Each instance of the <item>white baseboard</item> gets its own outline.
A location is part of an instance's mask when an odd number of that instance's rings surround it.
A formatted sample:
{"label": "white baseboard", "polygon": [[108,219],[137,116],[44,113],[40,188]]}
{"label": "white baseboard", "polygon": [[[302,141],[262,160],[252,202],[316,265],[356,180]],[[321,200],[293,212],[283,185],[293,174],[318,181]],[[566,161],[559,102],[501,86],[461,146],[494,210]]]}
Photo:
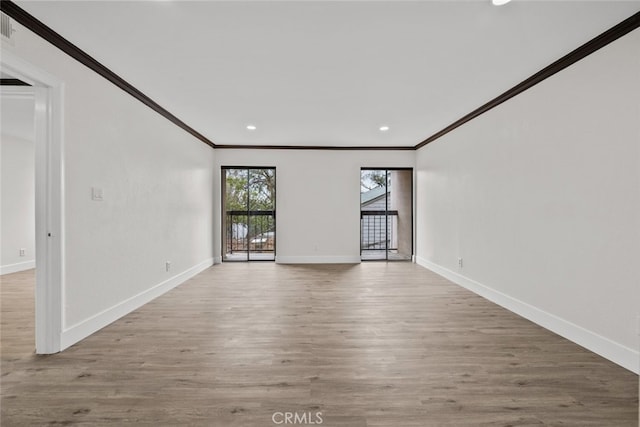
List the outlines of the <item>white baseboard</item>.
{"label": "white baseboard", "polygon": [[35,268],[35,260],[31,260],[24,262],[6,265],[4,266],[0,266],[0,275],[4,275],[27,270]]}
{"label": "white baseboard", "polygon": [[213,258],[213,263],[214,265],[219,264],[223,263],[222,262],[222,256],[217,256]]}
{"label": "white baseboard", "polygon": [[275,262],[279,264],[351,264],[360,263],[361,261],[360,256],[288,256],[278,256],[277,254]]}
{"label": "white baseboard", "polygon": [[421,257],[416,257],[417,264],[432,271],[465,288],[529,320],[583,347],[637,374],[640,370],[640,352],[634,350],[543,310],[498,291]]}
{"label": "white baseboard", "polygon": [[64,330],[61,335],[61,351],[76,343],[156,298],[183,283],[187,280],[213,265],[213,258],[209,258],[183,272],[178,274],[163,282],[124,301]]}

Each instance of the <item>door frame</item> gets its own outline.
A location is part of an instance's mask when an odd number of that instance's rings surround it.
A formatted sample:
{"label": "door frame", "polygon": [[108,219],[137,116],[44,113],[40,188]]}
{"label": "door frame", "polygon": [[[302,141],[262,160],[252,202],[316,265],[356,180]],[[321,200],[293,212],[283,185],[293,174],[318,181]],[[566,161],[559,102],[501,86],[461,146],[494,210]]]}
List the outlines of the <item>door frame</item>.
{"label": "door frame", "polygon": [[[251,261],[274,262],[276,258],[277,248],[277,175],[277,168],[274,166],[221,166],[221,178],[220,182],[221,186],[221,255],[221,262],[247,262]],[[242,261],[238,260],[234,261],[229,260],[225,260],[226,250],[226,225],[225,221],[226,215],[226,180],[225,171],[232,169],[243,169],[248,171],[252,170],[267,169],[273,169],[274,173],[275,185],[273,197],[274,201],[274,207],[273,211],[274,215],[274,237],[273,260],[269,259],[250,259],[250,250],[248,245],[247,255],[247,259]]]}
{"label": "door frame", "polygon": [[64,218],[64,180],[63,129],[64,85],[63,81],[5,49],[0,58],[0,65],[3,71],[31,85],[35,96],[35,206],[36,228],[36,274],[35,297],[35,345],[37,354],[50,354],[60,352],[64,346],[63,339],[64,315],[63,308],[65,271],[64,266]]}
{"label": "door frame", "polygon": [[[393,171],[411,171],[411,186],[410,190],[411,200],[411,206],[410,210],[411,214],[411,257],[407,261],[413,262],[415,257],[415,249],[414,245],[415,233],[415,213],[414,211],[415,207],[414,192],[415,184],[414,167],[366,167],[364,166],[360,168],[360,175],[359,179],[362,180],[362,171],[384,171],[388,172]],[[404,261],[406,260],[389,260],[389,247],[385,249],[385,259],[362,259],[362,225],[360,225],[360,241],[359,245],[360,249],[360,256],[361,262],[376,261],[383,261],[387,262],[392,261]],[[389,211],[387,203],[385,206],[385,215],[389,221],[387,213]],[[362,217],[361,210],[362,212],[362,207],[360,203],[359,208],[359,216]]]}

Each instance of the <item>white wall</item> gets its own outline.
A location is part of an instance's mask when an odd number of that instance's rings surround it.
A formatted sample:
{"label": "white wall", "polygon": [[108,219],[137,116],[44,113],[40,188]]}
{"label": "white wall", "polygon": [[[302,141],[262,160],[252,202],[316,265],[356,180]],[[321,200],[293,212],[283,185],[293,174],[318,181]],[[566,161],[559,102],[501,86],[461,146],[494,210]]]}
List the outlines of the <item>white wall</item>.
{"label": "white wall", "polygon": [[[635,31],[418,151],[417,158],[417,254],[419,262],[537,322],[638,373],[638,317],[640,313],[640,42],[640,29]],[[458,268],[457,257],[463,257],[463,268]]]}
{"label": "white wall", "polygon": [[[64,329],[62,341],[66,347],[211,265],[213,257],[213,150],[95,73],[14,22],[16,27],[15,48],[3,45],[18,56],[64,81],[64,87],[65,239]],[[103,189],[104,200],[100,202],[91,200],[92,186]],[[171,261],[171,271],[165,271],[165,261]]]}
{"label": "white wall", "polygon": [[[1,242],[0,253],[0,274],[6,274],[30,269],[35,267],[35,198],[34,141],[2,133],[0,140],[0,180],[1,184],[0,195],[1,200],[0,227]],[[20,249],[25,249],[24,257],[20,255]],[[3,98],[3,111],[6,106]]]}
{"label": "white wall", "polygon": [[[362,151],[358,150],[338,151],[260,149],[256,150],[240,149],[216,149],[216,173],[217,179],[216,212],[220,212],[220,166],[276,166],[276,208],[277,248],[276,261],[280,263],[300,263],[319,262],[351,263],[360,262],[360,167],[414,167],[414,151]],[[220,217],[216,215],[216,255],[220,256],[221,245],[220,232]]]}

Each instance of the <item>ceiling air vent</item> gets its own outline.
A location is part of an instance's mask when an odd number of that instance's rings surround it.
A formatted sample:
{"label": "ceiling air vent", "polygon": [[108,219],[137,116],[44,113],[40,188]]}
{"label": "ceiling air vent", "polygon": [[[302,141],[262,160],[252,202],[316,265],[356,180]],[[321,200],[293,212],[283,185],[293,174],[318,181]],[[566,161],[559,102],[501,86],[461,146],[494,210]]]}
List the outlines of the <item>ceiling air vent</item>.
{"label": "ceiling air vent", "polygon": [[8,42],[13,46],[13,34],[15,30],[13,27],[11,18],[4,13],[0,13],[0,31],[2,40]]}

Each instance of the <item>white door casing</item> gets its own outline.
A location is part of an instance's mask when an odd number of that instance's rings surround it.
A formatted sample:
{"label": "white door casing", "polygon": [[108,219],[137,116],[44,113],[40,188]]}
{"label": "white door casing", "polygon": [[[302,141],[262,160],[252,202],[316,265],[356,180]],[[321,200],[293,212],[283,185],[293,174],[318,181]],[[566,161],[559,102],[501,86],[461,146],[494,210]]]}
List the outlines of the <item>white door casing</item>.
{"label": "white door casing", "polygon": [[32,85],[24,88],[2,88],[2,96],[24,96],[28,93],[35,97],[35,144],[36,246],[35,335],[36,353],[41,354],[51,354],[62,350],[64,283],[64,170],[63,143],[63,95],[64,85],[62,81],[19,57],[9,51],[3,50],[0,65],[3,72]]}

